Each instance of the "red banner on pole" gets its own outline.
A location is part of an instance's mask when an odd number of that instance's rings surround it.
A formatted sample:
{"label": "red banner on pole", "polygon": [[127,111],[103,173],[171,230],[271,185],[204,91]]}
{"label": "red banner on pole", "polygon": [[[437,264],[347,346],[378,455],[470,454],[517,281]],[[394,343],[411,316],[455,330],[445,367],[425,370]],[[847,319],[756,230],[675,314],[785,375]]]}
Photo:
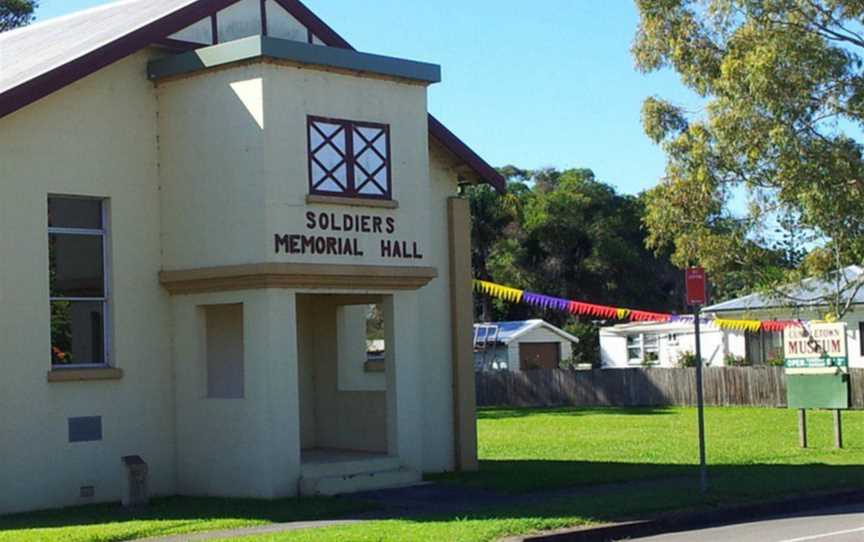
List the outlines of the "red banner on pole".
{"label": "red banner on pole", "polygon": [[687,304],[693,306],[699,306],[707,304],[706,274],[704,268],[688,268],[685,273],[686,290]]}

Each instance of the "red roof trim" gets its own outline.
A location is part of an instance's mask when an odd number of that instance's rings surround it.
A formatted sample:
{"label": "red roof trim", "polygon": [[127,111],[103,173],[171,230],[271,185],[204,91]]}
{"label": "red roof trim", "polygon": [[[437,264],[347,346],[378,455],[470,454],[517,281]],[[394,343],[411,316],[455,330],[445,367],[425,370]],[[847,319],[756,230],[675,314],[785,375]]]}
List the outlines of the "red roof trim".
{"label": "red roof trim", "polygon": [[[64,65],[15,87],[0,95],[0,118],[26,106],[154,43],[179,46],[182,42],[168,42],[168,36],[239,1],[237,0],[199,0],[188,5]],[[506,182],[501,175],[433,116],[429,114],[429,127],[431,134],[449,150],[467,164],[484,180],[501,192],[506,190]],[[328,46],[354,50],[352,46],[299,0],[276,0],[280,5],[311,30],[314,35]]]}
{"label": "red roof trim", "polygon": [[449,150],[462,160],[484,180],[493,186],[498,192],[502,194],[506,192],[506,180],[498,171],[482,158],[457,136],[436,118],[429,113],[428,119],[430,132]]}

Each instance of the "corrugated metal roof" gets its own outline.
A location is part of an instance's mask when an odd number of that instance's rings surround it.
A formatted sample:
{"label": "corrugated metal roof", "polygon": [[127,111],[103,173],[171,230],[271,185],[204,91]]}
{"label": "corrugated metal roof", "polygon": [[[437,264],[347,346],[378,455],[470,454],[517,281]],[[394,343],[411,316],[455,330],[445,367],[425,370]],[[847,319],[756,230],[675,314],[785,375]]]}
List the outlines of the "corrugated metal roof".
{"label": "corrugated metal roof", "polygon": [[530,320],[526,321],[519,321],[497,322],[490,323],[489,325],[496,326],[499,331],[498,338],[500,342],[509,342],[517,333],[525,331],[532,327],[536,327],[537,321],[535,320]]}
{"label": "corrugated metal roof", "polygon": [[67,64],[115,41],[196,1],[192,0],[122,0],[116,2],[51,19],[11,31],[0,33],[0,94]]}
{"label": "corrugated metal roof", "polygon": [[531,319],[533,320],[494,322],[475,324],[475,327],[480,326],[494,326],[498,328],[498,343],[507,344],[530,330],[539,327],[544,327],[557,334],[566,340],[573,342],[579,342],[578,338],[543,320],[537,319]]}
{"label": "corrugated metal roof", "polygon": [[[744,312],[754,310],[777,308],[788,306],[789,302],[778,296],[772,296],[756,293],[731,300],[704,308],[703,312]],[[799,300],[796,305],[814,307],[825,304],[819,301],[836,290],[835,286],[823,280],[815,278],[811,278],[789,287],[786,292],[789,297]],[[840,271],[845,281],[851,282],[860,277],[864,270],[858,266],[849,266]],[[856,291],[853,300],[853,304],[864,304],[864,289]]]}
{"label": "corrugated metal roof", "polygon": [[[600,329],[600,334],[607,335],[609,334],[622,335],[629,333],[651,332],[656,333],[687,332],[693,332],[694,326],[692,320],[689,321],[684,320],[675,322],[632,322],[602,327]],[[713,331],[714,329],[703,326],[703,331]]]}

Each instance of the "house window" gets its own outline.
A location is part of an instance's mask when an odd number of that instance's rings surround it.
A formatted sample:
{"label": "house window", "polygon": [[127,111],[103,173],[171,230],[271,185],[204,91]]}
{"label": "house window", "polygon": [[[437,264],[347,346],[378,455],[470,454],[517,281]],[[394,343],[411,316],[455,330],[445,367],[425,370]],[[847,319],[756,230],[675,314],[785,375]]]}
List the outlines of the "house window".
{"label": "house window", "polygon": [[668,333],[667,341],[669,346],[678,346],[679,344],[679,338],[677,333],[670,333],[669,335]]}
{"label": "house window", "polygon": [[783,332],[764,332],[765,354],[765,363],[769,362],[772,360],[783,359],[785,354],[784,351],[783,336]]}
{"label": "house window", "polygon": [[659,336],[655,334],[636,334],[627,336],[627,342],[628,362],[632,364],[655,363],[659,360]]}
{"label": "house window", "polygon": [[659,336],[655,334],[651,334],[643,336],[643,363],[656,363],[659,359]]}
{"label": "house window", "polygon": [[308,122],[309,166],[310,194],[377,199],[392,199],[389,125],[315,117],[309,116]]}
{"label": "house window", "polygon": [[768,364],[773,360],[778,360],[782,359],[784,355],[783,344],[783,336],[782,332],[770,332],[759,331],[755,332],[748,332],[745,337],[745,358],[750,365],[763,365]]}
{"label": "house window", "polygon": [[641,333],[636,335],[627,335],[627,343],[628,361],[631,363],[641,363],[642,359],[642,337]]}
{"label": "house window", "polygon": [[51,319],[51,359],[53,367],[108,366],[108,291],[106,247],[106,224],[104,199],[65,197],[48,197],[49,284]]}

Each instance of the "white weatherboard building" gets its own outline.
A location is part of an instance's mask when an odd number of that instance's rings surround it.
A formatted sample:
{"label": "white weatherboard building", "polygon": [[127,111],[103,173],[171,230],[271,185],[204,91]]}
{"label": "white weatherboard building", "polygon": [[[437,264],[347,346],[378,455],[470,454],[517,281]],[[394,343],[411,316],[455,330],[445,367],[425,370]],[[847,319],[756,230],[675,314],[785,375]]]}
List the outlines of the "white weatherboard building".
{"label": "white weatherboard building", "polygon": [[[651,366],[676,367],[681,353],[695,351],[695,335],[692,322],[685,322],[621,324],[604,328],[600,331],[601,360],[603,368],[625,368]],[[836,290],[836,284],[828,284],[818,279],[809,279],[790,287],[786,295],[799,301],[797,308],[790,308],[784,301],[761,294],[753,294],[703,308],[705,316],[732,319],[771,320],[789,320],[798,319],[809,321],[822,319],[828,309],[819,303],[827,293]],[[750,332],[722,330],[710,323],[701,328],[703,357],[710,366],[723,366],[727,355],[745,359],[750,365],[763,365],[783,357],[783,336],[781,332]],[[859,280],[864,270],[856,265],[841,270],[839,283],[849,285],[843,293],[850,302],[851,309],[843,320],[847,326],[847,341],[850,367],[864,367],[864,290],[854,288],[855,281]]]}
{"label": "white weatherboard building", "polygon": [[[0,286],[0,513],[121,499],[121,457],[138,455],[148,463],[152,493],[270,498],[416,483],[423,472],[477,467],[471,342],[470,219],[467,201],[456,196],[459,182],[488,182],[502,190],[504,179],[427,112],[427,88],[441,79],[439,66],[358,52],[297,0],[126,0],[0,34]],[[371,304],[381,308],[385,349],[383,366],[368,371],[366,319]]]}
{"label": "white weatherboard building", "polygon": [[543,368],[558,368],[562,362],[571,359],[573,344],[579,342],[578,338],[540,319],[524,321],[516,321],[475,324],[474,357],[475,369],[480,370],[499,370],[522,371]]}
{"label": "white weatherboard building", "polygon": [[[600,347],[602,368],[627,368],[652,366],[661,367],[678,367],[682,354],[695,352],[695,335],[692,323],[672,322],[668,323],[631,323],[607,327],[600,330]],[[740,357],[745,357],[745,341],[743,332],[725,331],[710,325],[703,325],[701,330],[702,344],[702,356],[710,366],[723,366],[725,358],[729,354]]]}

